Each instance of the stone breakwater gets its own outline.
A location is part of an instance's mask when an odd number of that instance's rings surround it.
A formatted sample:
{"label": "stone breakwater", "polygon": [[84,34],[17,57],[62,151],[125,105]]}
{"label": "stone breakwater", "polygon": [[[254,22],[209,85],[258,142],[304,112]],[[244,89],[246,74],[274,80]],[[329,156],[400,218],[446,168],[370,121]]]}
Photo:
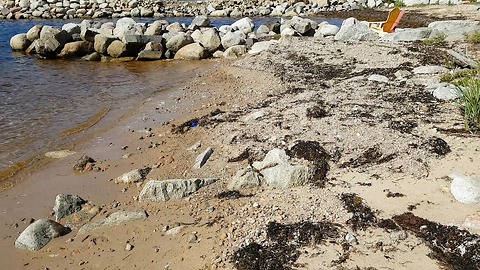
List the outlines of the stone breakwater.
{"label": "stone breakwater", "polygon": [[[363,8],[393,7],[395,1],[389,0],[312,0],[303,2],[291,1],[265,1],[249,0],[240,2],[228,0],[206,1],[189,1],[185,2],[173,1],[140,0],[14,0],[0,0],[0,19],[14,19],[39,18],[50,19],[57,18],[61,19],[84,18],[111,18],[134,17],[179,17],[203,15],[220,17],[271,16],[307,16],[318,15],[323,12],[355,10]],[[402,0],[406,6],[424,4],[460,4],[461,0]]]}

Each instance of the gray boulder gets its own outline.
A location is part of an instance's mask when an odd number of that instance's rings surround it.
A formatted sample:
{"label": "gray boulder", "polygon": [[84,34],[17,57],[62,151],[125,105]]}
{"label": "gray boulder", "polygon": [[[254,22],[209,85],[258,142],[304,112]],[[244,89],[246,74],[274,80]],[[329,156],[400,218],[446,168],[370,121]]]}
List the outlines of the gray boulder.
{"label": "gray boulder", "polygon": [[250,166],[245,169],[239,170],[236,175],[232,178],[232,181],[228,184],[228,188],[231,190],[247,189],[261,186],[264,182],[263,175],[261,174],[256,170],[255,170]]}
{"label": "gray boulder", "polygon": [[52,239],[69,233],[71,230],[54,221],[46,219],[39,219],[33,223],[28,226],[20,235],[15,242],[15,247],[20,249],[24,249],[32,251],[36,251],[39,250],[49,243]]}
{"label": "gray boulder", "polygon": [[159,60],[162,58],[163,52],[161,51],[143,50],[141,51],[140,51],[136,59],[138,61],[150,61]]}
{"label": "gray boulder", "polygon": [[413,69],[413,73],[416,74],[434,74],[445,73],[449,71],[447,68],[440,66],[431,65],[427,66],[420,66]]}
{"label": "gray boulder", "polygon": [[404,29],[399,29],[392,33],[385,34],[381,39],[383,41],[404,42],[409,42],[422,40],[429,37],[432,32],[431,28],[422,27],[424,28]]}
{"label": "gray boulder", "polygon": [[181,60],[197,60],[204,59],[208,57],[208,52],[201,44],[197,43],[191,43],[179,49],[176,53],[174,57],[174,59]]}
{"label": "gray boulder", "polygon": [[183,26],[179,23],[177,22],[175,22],[171,24],[166,27],[166,29],[168,32],[175,33],[179,33],[184,31],[184,30]]}
{"label": "gray boulder", "polygon": [[58,56],[62,58],[79,57],[81,57],[91,53],[94,52],[94,47],[93,43],[86,41],[74,41],[76,42],[72,42],[65,44]]}
{"label": "gray boulder", "polygon": [[28,30],[27,34],[27,38],[32,42],[37,39],[40,38],[40,33],[42,29],[42,25],[36,25],[34,26]]}
{"label": "gray boulder", "polygon": [[106,218],[99,220],[86,224],[79,229],[78,234],[84,234],[97,229],[106,227],[115,226],[129,222],[140,220],[145,220],[147,217],[147,213],[143,210],[136,210],[134,211],[121,211],[115,212],[110,215]]}
{"label": "gray boulder", "polygon": [[95,42],[95,36],[99,34],[99,33],[98,29],[87,28],[85,27],[81,27],[81,31],[80,35],[81,39],[87,41],[91,42]]}
{"label": "gray boulder", "polygon": [[459,94],[456,86],[452,84],[444,83],[437,83],[439,84],[435,84],[429,85],[425,88],[432,93],[434,97],[440,100],[448,101],[453,100],[459,98]]}
{"label": "gray boulder", "polygon": [[87,203],[87,201],[76,195],[70,195],[60,194],[56,196],[55,203],[53,210],[55,213],[55,218],[57,222],[61,219],[76,212],[81,210],[83,204]]}
{"label": "gray boulder", "polygon": [[480,21],[460,20],[450,20],[448,21],[437,21],[433,22],[428,25],[429,28],[437,30],[446,36],[446,41],[452,41],[465,39],[465,35],[469,33],[480,31]]}
{"label": "gray boulder", "polygon": [[373,74],[368,77],[368,81],[371,81],[384,83],[388,83],[389,81],[388,77],[381,75],[377,74]]}
{"label": "gray boulder", "polygon": [[329,24],[324,24],[319,30],[320,33],[324,36],[334,36],[339,32],[340,28],[338,26]]}
{"label": "gray boulder", "polygon": [[147,35],[161,35],[166,29],[166,25],[167,27],[168,23],[166,24],[162,21],[156,21],[149,25],[144,34]]}
{"label": "gray boulder", "polygon": [[257,29],[256,34],[257,32],[257,35],[265,34],[269,34],[270,30],[268,27],[269,26],[264,25],[260,25]]}
{"label": "gray boulder", "polygon": [[177,52],[179,50],[183,47],[194,42],[192,37],[186,34],[187,33],[180,32],[173,37],[168,40],[166,44],[166,48],[169,50],[173,52]]}
{"label": "gray boulder", "polygon": [[139,199],[142,202],[162,202],[167,201],[171,199],[179,199],[183,198],[192,194],[198,190],[203,187],[211,184],[219,180],[218,179],[210,178],[204,179],[174,179],[161,181],[159,180],[151,180],[145,185],[140,194]]}
{"label": "gray boulder", "polygon": [[83,204],[81,210],[73,213],[69,215],[64,218],[64,222],[65,226],[71,229],[78,229],[80,228],[87,223],[91,221],[94,217],[100,213],[101,208],[98,207],[94,205],[87,203]]}
{"label": "gray boulder", "polygon": [[451,186],[451,192],[457,201],[467,204],[480,204],[480,179],[477,177],[471,177],[456,173],[453,173],[448,176],[453,179]]}
{"label": "gray boulder", "polygon": [[136,169],[126,173],[118,177],[114,180],[116,184],[121,183],[130,184],[144,181],[146,177],[151,170],[151,167],[147,167],[140,169]]}
{"label": "gray boulder", "polygon": [[210,23],[210,19],[206,16],[202,15],[198,15],[200,16],[197,16],[193,19],[191,24],[190,26],[207,27],[209,27],[211,22]]}
{"label": "gray boulder", "polygon": [[313,29],[312,28],[311,20],[309,19],[303,18],[296,16],[295,16],[290,20],[285,23],[288,25],[289,25],[300,34],[303,35],[308,34],[306,33]]}
{"label": "gray boulder", "polygon": [[27,34],[23,33],[15,35],[10,39],[10,46],[12,50],[17,51],[24,51],[31,45],[31,41],[27,38]]}
{"label": "gray boulder", "polygon": [[247,47],[244,45],[234,45],[236,46],[232,46],[225,50],[223,54],[223,57],[227,59],[235,59],[247,53]]}
{"label": "gray boulder", "polygon": [[94,47],[95,51],[101,54],[106,54],[108,48],[113,41],[118,40],[117,38],[113,36],[109,36],[101,34],[97,35],[95,35],[94,40]]}
{"label": "gray boulder", "polygon": [[200,43],[203,47],[211,53],[212,53],[219,49],[222,45],[220,36],[216,28],[204,28],[200,30],[200,34],[201,33],[196,41],[196,42]]}
{"label": "gray boulder", "polygon": [[[63,30],[58,30],[50,28],[51,27],[44,26],[40,34],[40,38],[34,41],[36,53],[44,57],[51,58],[55,57],[58,52],[62,49],[65,44],[69,42],[72,38],[70,34]],[[49,28],[51,30],[45,30]]]}
{"label": "gray boulder", "polygon": [[250,18],[246,17],[236,21],[230,26],[233,28],[237,27],[239,30],[246,34],[252,33],[255,26],[253,22]]}
{"label": "gray boulder", "polygon": [[462,67],[466,67],[473,68],[473,69],[477,68],[479,64],[474,60],[470,58],[469,58],[462,54],[457,52],[450,49],[446,52],[454,58],[455,63]]}
{"label": "gray boulder", "polygon": [[117,58],[123,56],[125,56],[126,53],[125,53],[127,49],[126,44],[121,41],[117,40],[115,40],[108,46],[107,51],[107,53],[112,57]]}
{"label": "gray boulder", "polygon": [[134,35],[143,34],[137,27],[137,23],[131,18],[126,17],[119,19],[116,23],[115,28],[113,31],[113,35],[121,39],[122,38],[126,35]]}
{"label": "gray boulder", "polygon": [[246,37],[244,33],[240,31],[237,31],[233,32],[228,32],[224,35],[221,38],[221,43],[224,49],[228,49],[230,47],[237,45],[242,45],[246,43]]}
{"label": "gray boulder", "polygon": [[62,30],[64,30],[71,35],[75,34],[79,34],[81,33],[81,29],[80,25],[73,23],[68,23],[62,26]]}
{"label": "gray boulder", "polygon": [[344,20],[340,29],[336,35],[335,35],[334,39],[339,41],[358,40],[375,40],[379,39],[379,35],[370,29],[367,24],[362,23],[354,18],[349,18]]}
{"label": "gray boulder", "polygon": [[254,43],[250,50],[249,49],[248,53],[254,55],[262,52],[263,51],[267,50],[272,46],[278,44],[278,41],[274,40],[269,40],[271,41],[263,41]]}

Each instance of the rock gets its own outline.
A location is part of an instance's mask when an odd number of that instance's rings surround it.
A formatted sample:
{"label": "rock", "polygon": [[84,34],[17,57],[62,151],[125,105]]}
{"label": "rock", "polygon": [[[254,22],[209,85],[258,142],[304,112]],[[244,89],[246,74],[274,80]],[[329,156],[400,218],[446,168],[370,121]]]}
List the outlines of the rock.
{"label": "rock", "polygon": [[357,243],[357,239],[355,235],[352,233],[347,233],[345,237],[345,239],[349,244],[353,244]]}
{"label": "rock", "polygon": [[10,39],[10,46],[12,50],[17,51],[24,51],[30,46],[31,42],[27,37],[27,34],[23,33],[15,35]]}
{"label": "rock", "polygon": [[286,28],[282,29],[281,34],[282,38],[284,36],[288,37],[290,36],[294,36],[298,34],[293,28],[289,27],[284,27]]}
{"label": "rock", "polygon": [[445,73],[449,71],[447,68],[440,66],[431,65],[429,66],[420,66],[413,69],[413,73],[416,74],[434,74]]}
{"label": "rock", "polygon": [[211,184],[219,180],[212,178],[200,179],[196,179],[174,179],[161,181],[159,180],[151,180],[145,185],[140,194],[139,198],[140,202],[162,202],[167,201],[171,199],[179,199],[183,198],[192,194],[201,188]]}
{"label": "rock", "polygon": [[330,1],[328,0],[310,0],[309,2],[313,4],[314,4],[318,5],[316,6],[321,8],[324,7],[329,7],[330,5]]}
{"label": "rock", "polygon": [[448,51],[447,49],[447,53],[453,57],[455,61],[455,63],[462,67],[468,67],[474,69],[478,67],[478,63],[474,60],[469,58],[462,54],[457,52],[450,49]]}
{"label": "rock", "polygon": [[147,35],[161,35],[166,29],[167,24],[168,26],[168,22],[160,21],[156,21],[149,25],[144,34]]}
{"label": "rock", "polygon": [[180,23],[176,22],[169,24],[166,28],[167,31],[171,33],[177,34],[178,33],[183,33],[184,29],[182,25]]}
{"label": "rock", "polygon": [[429,37],[432,33],[432,29],[430,28],[422,27],[424,28],[404,29],[398,29],[393,33],[389,33],[382,36],[380,40],[384,41],[401,42],[409,42],[422,40]]}
{"label": "rock", "polygon": [[166,48],[171,51],[173,52],[177,52],[179,50],[183,47],[189,44],[194,43],[193,38],[185,33],[181,32],[168,40],[166,44]]}
{"label": "rock", "polygon": [[55,158],[57,159],[64,158],[71,155],[75,154],[76,152],[68,150],[61,150],[57,151],[53,151],[45,153],[45,155],[46,157]]}
{"label": "rock", "polygon": [[401,79],[410,77],[413,74],[409,71],[405,70],[399,70],[394,73],[394,74],[397,79]]}
{"label": "rock", "polygon": [[231,23],[231,27],[235,28],[236,27],[241,31],[246,34],[252,33],[255,26],[253,22],[250,18],[246,17],[239,20],[238,20],[232,24]]}
{"label": "rock", "polygon": [[54,221],[46,219],[39,219],[33,223],[28,226],[20,235],[15,242],[15,247],[20,249],[24,249],[32,251],[36,251],[41,249],[46,245],[54,238],[68,234],[71,230]]}
{"label": "rock", "polygon": [[432,93],[434,97],[440,100],[449,101],[459,98],[459,93],[456,86],[452,84],[441,84],[434,88],[434,89]]}
{"label": "rock", "polygon": [[207,58],[208,54],[208,52],[201,44],[197,43],[191,43],[179,49],[176,54],[175,53],[174,59],[183,60],[198,60]]}
{"label": "rock", "polygon": [[100,33],[96,30],[98,29],[91,29],[83,27],[80,28],[82,29],[80,35],[81,39],[87,41],[91,42],[95,42],[95,36],[99,34]]}
{"label": "rock", "polygon": [[266,25],[272,33],[273,32],[277,34],[281,34],[280,33],[281,24],[277,21],[269,23],[266,24]]}
{"label": "rock", "polygon": [[324,36],[335,36],[338,32],[341,29],[338,26],[329,24],[325,24],[327,25],[323,25],[319,30],[320,33]]}
{"label": "rock", "polygon": [[122,175],[114,180],[116,184],[120,183],[123,183],[130,184],[144,181],[146,176],[151,171],[151,167],[147,167],[140,169],[136,169]]}
{"label": "rock", "polygon": [[138,61],[150,61],[159,60],[162,58],[163,52],[161,51],[143,50],[141,50],[136,59]]}
{"label": "rock", "polygon": [[80,25],[73,23],[67,23],[62,26],[62,30],[64,30],[71,35],[75,34],[79,34],[81,33],[81,29]]}
{"label": "rock", "polygon": [[260,25],[257,29],[256,33],[258,34],[256,35],[263,34],[269,34],[270,30],[268,27],[269,26],[264,25]]}
{"label": "rock", "polygon": [[192,233],[193,234],[190,234],[188,238],[187,243],[196,243],[198,242],[198,238],[197,235]]}
{"label": "rock", "polygon": [[247,52],[250,54],[255,55],[260,53],[264,51],[269,49],[270,47],[275,45],[278,44],[278,41],[274,40],[269,40],[271,41],[263,41],[254,43],[250,50]]}
{"label": "rock", "polygon": [[286,25],[289,25],[300,34],[302,35],[306,35],[310,30],[312,30],[311,20],[309,19],[303,18],[296,16],[295,15],[292,19],[286,22]]}
{"label": "rock", "polygon": [[229,59],[235,59],[247,53],[247,47],[244,45],[234,45],[236,46],[232,46],[225,50],[223,54],[223,57]]}
{"label": "rock", "polygon": [[197,16],[193,19],[191,24],[190,26],[207,27],[211,26],[210,25],[210,19],[206,16],[202,15],[198,15],[200,16]]}
{"label": "rock", "polygon": [[466,34],[480,31],[480,21],[460,20],[449,20],[447,21],[437,21],[433,22],[428,25],[429,28],[437,30],[446,36],[446,41],[453,41],[465,39]]}
{"label": "rock", "polygon": [[127,243],[125,249],[125,251],[131,251],[133,248],[133,246],[129,243]]}
{"label": "rock", "polygon": [[201,29],[200,32],[201,33],[198,39],[196,42],[200,43],[208,52],[212,53],[219,49],[222,45],[220,36],[216,28],[208,28],[206,29]]}
{"label": "rock", "polygon": [[[228,16],[228,12],[225,10],[216,10],[212,11],[209,15],[212,17],[226,17]],[[233,16],[231,17],[235,17],[237,16]]]}
{"label": "rock", "polygon": [[69,42],[72,38],[72,36],[66,32],[66,31],[47,26],[43,26],[40,34],[40,38],[34,41],[35,46],[35,50],[38,54],[47,58],[51,58],[55,57],[58,52],[62,49],[65,44]]}
{"label": "rock", "polygon": [[344,20],[340,29],[336,35],[335,35],[334,39],[339,41],[358,40],[376,40],[380,37],[365,24],[360,22],[354,18],[349,18]]}
{"label": "rock", "polygon": [[70,195],[60,194],[56,196],[55,203],[55,207],[54,205],[53,210],[55,213],[55,217],[57,222],[61,219],[69,215],[79,211],[82,209],[82,205],[88,202],[76,195]]}
{"label": "rock", "polygon": [[228,32],[224,35],[221,38],[221,43],[224,49],[228,49],[230,47],[237,45],[242,45],[246,43],[246,37],[244,33],[240,31],[237,31],[233,32]]}
{"label": "rock", "polygon": [[99,207],[86,203],[87,204],[83,204],[81,210],[73,213],[65,217],[64,220],[65,226],[71,229],[78,229],[82,227],[84,225],[89,222],[97,215],[98,215],[101,209]]}
{"label": "rock", "polygon": [[99,35],[95,35],[94,40],[94,47],[95,51],[101,54],[106,54],[108,48],[113,41],[118,40],[117,38],[113,36],[109,36],[101,34],[97,34]]}
{"label": "rock", "polygon": [[209,147],[203,153],[199,154],[196,158],[195,163],[193,167],[195,169],[200,169],[207,161],[213,153],[214,152],[213,148]]}
{"label": "rock", "polygon": [[259,162],[258,161],[253,163],[253,167],[260,171],[265,168],[276,166],[276,165],[288,162],[289,158],[289,157],[284,150],[276,148],[274,148],[268,152],[263,161]]}
{"label": "rock", "polygon": [[114,40],[108,47],[107,49],[107,53],[112,57],[116,58],[127,55],[126,54],[126,49],[127,51],[126,44],[123,42],[118,40]]}
{"label": "rock", "polygon": [[102,55],[96,52],[94,52],[94,53],[87,55],[83,57],[82,56],[82,60],[89,61],[101,61]]}
{"label": "rock", "polygon": [[27,38],[32,42],[37,39],[40,38],[40,34],[42,27],[42,25],[36,25],[34,26],[28,30],[27,34]]}
{"label": "rock", "polygon": [[151,41],[145,45],[145,49],[144,50],[152,51],[156,51],[163,52],[163,46],[161,42]]}
{"label": "rock", "polygon": [[428,5],[430,0],[404,0],[401,2],[405,4],[405,6],[415,6],[424,5]]}
{"label": "rock", "polygon": [[463,224],[464,227],[471,228],[480,229],[480,212],[478,212],[476,213],[471,215],[467,217],[464,223]]}
{"label": "rock", "polygon": [[143,210],[136,210],[134,211],[121,211],[115,212],[110,215],[106,218],[99,220],[86,224],[79,229],[78,234],[84,234],[97,229],[106,227],[115,226],[129,222],[140,220],[144,220],[148,217],[146,212]]}
{"label": "rock", "polygon": [[471,177],[467,176],[457,173],[453,173],[448,176],[453,179],[451,186],[451,192],[457,201],[467,204],[480,204],[480,179],[477,177]]}
{"label": "rock", "polygon": [[232,180],[227,187],[231,190],[237,190],[242,189],[255,188],[261,186],[263,183],[263,175],[262,175],[256,170],[255,170],[250,166],[245,169],[239,170],[236,174],[232,179]]}
{"label": "rock", "polygon": [[86,41],[74,41],[76,42],[72,42],[65,44],[58,56],[63,58],[76,57],[81,57],[85,55],[90,54],[94,51],[94,47],[93,43]]}
{"label": "rock", "polygon": [[76,171],[83,171],[89,162],[90,163],[95,163],[96,161],[92,158],[86,155],[82,155],[82,157],[74,164],[73,169]]}
{"label": "rock", "polygon": [[122,39],[125,35],[129,34],[132,35],[139,34],[143,34],[137,30],[136,25],[136,21],[131,18],[126,17],[118,20],[117,20],[113,34],[116,37]]}
{"label": "rock", "polygon": [[368,81],[372,81],[376,82],[387,83],[389,82],[389,79],[385,76],[377,74],[373,74],[368,77]]}

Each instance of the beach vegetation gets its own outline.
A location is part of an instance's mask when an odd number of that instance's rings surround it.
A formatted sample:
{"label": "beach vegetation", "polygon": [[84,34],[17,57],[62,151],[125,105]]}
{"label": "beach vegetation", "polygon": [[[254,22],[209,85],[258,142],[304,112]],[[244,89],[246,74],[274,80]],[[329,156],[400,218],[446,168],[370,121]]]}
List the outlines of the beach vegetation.
{"label": "beach vegetation", "polygon": [[461,85],[463,80],[464,81],[465,81],[473,77],[480,77],[480,67],[475,68],[477,69],[469,69],[456,72],[452,73],[445,74],[440,77],[440,81],[443,82],[452,83],[456,85]]}
{"label": "beach vegetation", "polygon": [[404,7],[406,6],[404,2],[402,1],[395,1],[394,3],[394,7],[398,7],[399,8]]}
{"label": "beach vegetation", "polygon": [[480,77],[470,77],[470,78],[459,81],[457,87],[459,93],[460,99],[460,105],[464,114],[464,123],[467,130],[476,132],[480,130]]}
{"label": "beach vegetation", "polygon": [[422,40],[422,43],[427,46],[439,46],[443,47],[447,45],[448,43],[446,40],[446,35],[443,34],[435,37]]}
{"label": "beach vegetation", "polygon": [[480,44],[480,31],[478,31],[468,34],[466,34],[466,38],[467,42],[474,44]]}

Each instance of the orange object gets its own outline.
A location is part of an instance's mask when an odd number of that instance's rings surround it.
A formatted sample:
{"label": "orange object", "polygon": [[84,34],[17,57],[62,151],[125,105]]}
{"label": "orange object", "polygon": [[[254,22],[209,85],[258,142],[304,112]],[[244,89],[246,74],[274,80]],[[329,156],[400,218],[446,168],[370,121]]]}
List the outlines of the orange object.
{"label": "orange object", "polygon": [[369,28],[378,32],[392,33],[395,32],[395,28],[399,23],[405,12],[399,9],[399,8],[395,8],[389,12],[389,15],[386,21],[378,22],[369,22],[368,24]]}

